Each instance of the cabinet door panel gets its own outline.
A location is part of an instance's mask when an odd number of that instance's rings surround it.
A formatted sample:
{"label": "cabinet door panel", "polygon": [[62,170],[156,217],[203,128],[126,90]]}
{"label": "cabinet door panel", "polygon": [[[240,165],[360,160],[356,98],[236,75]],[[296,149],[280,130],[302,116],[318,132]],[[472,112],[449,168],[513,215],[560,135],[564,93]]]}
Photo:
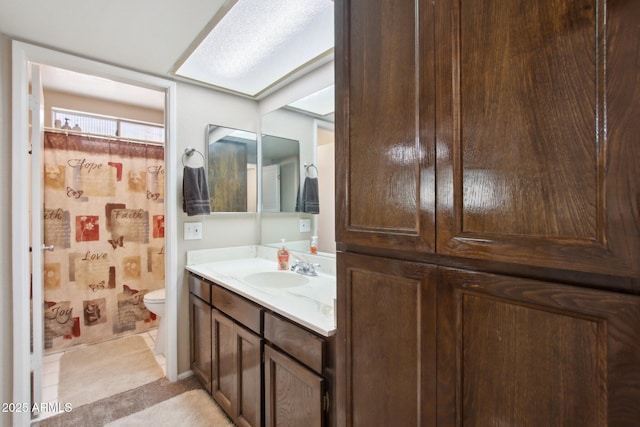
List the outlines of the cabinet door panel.
{"label": "cabinet door panel", "polygon": [[637,2],[614,8],[599,0],[545,0],[532,3],[526,0],[477,2],[459,0],[436,4],[438,118],[438,175],[438,253],[630,277],[640,277],[640,220],[638,174],[640,151],[637,137],[640,125],[630,117],[640,115],[640,103],[620,92],[640,92],[636,69],[624,57],[640,48],[639,38],[621,34],[637,34],[636,24],[640,11]]}
{"label": "cabinet door panel", "polygon": [[236,360],[236,339],[233,321],[225,316],[217,310],[213,308],[212,313],[213,364],[212,369],[212,395],[225,412],[231,416],[236,413],[234,405],[237,403],[237,374],[238,370]]}
{"label": "cabinet door panel", "polygon": [[206,390],[211,394],[211,362],[212,358],[211,341],[211,308],[208,304],[191,294],[190,295],[190,319],[191,341],[191,367],[194,373],[202,383]]}
{"label": "cabinet door panel", "polygon": [[[433,84],[433,55],[423,55],[433,46],[431,8],[427,1],[405,2],[386,0],[351,0],[336,4],[338,21],[336,39],[336,92],[338,96],[336,107],[337,126],[336,130],[337,194],[337,220],[336,241],[341,242],[405,249],[410,248],[432,253],[434,245],[434,131]],[[415,19],[420,7],[420,20]]]}
{"label": "cabinet door panel", "polygon": [[338,333],[337,342],[338,424],[352,426],[394,425],[411,426],[435,426],[435,355],[436,301],[435,266],[358,255],[338,253]]}
{"label": "cabinet door panel", "polygon": [[439,268],[439,329],[438,372],[439,426],[458,426],[495,425],[495,419],[506,425],[533,426],[633,426],[640,417],[640,409],[636,403],[640,397],[640,297],[502,276]]}
{"label": "cabinet door panel", "polygon": [[265,427],[299,426],[318,427],[324,425],[324,416],[322,408],[322,401],[324,390],[324,380],[307,368],[266,344],[264,348],[265,360]]}
{"label": "cabinet door panel", "polygon": [[237,325],[236,326],[238,373],[238,400],[235,418],[235,425],[249,427],[249,426],[260,427],[262,423],[262,339],[257,335]]}

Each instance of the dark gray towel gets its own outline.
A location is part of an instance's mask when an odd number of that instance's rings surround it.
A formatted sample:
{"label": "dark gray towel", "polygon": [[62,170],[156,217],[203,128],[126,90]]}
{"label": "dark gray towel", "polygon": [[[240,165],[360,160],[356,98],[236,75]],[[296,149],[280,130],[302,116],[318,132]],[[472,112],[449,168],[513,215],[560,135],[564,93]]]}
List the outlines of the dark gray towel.
{"label": "dark gray towel", "polygon": [[319,214],[319,202],[318,179],[316,178],[306,177],[304,183],[301,197],[299,193],[297,202],[296,211],[315,214]]}
{"label": "dark gray towel", "polygon": [[206,214],[210,214],[210,204],[206,173],[204,167],[194,168],[185,166],[183,177],[183,210],[189,216]]}

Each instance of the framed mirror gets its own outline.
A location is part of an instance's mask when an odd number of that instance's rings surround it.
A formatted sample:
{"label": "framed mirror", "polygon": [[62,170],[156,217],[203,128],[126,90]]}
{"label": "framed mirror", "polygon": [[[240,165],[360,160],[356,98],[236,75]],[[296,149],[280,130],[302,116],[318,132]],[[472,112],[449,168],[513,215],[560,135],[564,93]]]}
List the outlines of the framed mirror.
{"label": "framed mirror", "polygon": [[257,212],[257,151],[257,134],[252,132],[214,125],[208,125],[206,130],[208,183],[210,196],[211,212]]}
{"label": "framed mirror", "polygon": [[271,135],[262,135],[262,212],[272,213],[277,212],[295,212],[297,196],[300,186],[300,152],[299,141]]}
{"label": "framed mirror", "polygon": [[[261,244],[279,246],[280,239],[285,238],[290,249],[299,252],[309,252],[309,246],[312,236],[318,236],[318,252],[325,254],[335,254],[335,172],[333,106],[333,87],[331,86],[320,91],[265,114],[262,119],[262,134],[277,135],[281,138],[299,141],[299,159],[297,181],[297,192],[302,192],[306,178],[317,178],[319,209],[319,213],[298,212],[294,210],[269,211],[264,209],[261,218]],[[320,108],[316,109],[318,102],[310,102],[308,98],[313,98],[320,102]],[[263,187],[263,208],[265,205],[265,191]],[[263,135],[263,152],[265,147]]]}

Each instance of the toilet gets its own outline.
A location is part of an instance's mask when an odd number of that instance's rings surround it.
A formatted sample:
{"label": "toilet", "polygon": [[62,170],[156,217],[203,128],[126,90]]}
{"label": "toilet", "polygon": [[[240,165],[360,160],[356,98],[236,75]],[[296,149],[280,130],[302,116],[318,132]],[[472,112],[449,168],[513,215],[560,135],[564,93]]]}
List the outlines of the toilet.
{"label": "toilet", "polygon": [[147,309],[159,317],[159,326],[155,342],[155,354],[163,354],[166,350],[166,327],[165,304],[165,298],[166,294],[164,288],[144,294],[143,302]]}

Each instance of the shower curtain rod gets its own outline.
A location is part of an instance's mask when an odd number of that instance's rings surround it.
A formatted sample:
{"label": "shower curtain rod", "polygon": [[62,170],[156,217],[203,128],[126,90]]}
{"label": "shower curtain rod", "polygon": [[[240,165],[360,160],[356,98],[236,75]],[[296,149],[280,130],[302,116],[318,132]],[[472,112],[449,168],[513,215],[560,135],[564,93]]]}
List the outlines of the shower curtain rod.
{"label": "shower curtain rod", "polygon": [[44,127],[44,130],[49,132],[58,133],[69,135],[85,136],[88,137],[115,140],[137,144],[159,146],[163,146],[166,144],[162,142],[157,142],[117,136],[112,136],[106,135],[96,134],[80,131],[67,130],[63,129],[56,128]]}

